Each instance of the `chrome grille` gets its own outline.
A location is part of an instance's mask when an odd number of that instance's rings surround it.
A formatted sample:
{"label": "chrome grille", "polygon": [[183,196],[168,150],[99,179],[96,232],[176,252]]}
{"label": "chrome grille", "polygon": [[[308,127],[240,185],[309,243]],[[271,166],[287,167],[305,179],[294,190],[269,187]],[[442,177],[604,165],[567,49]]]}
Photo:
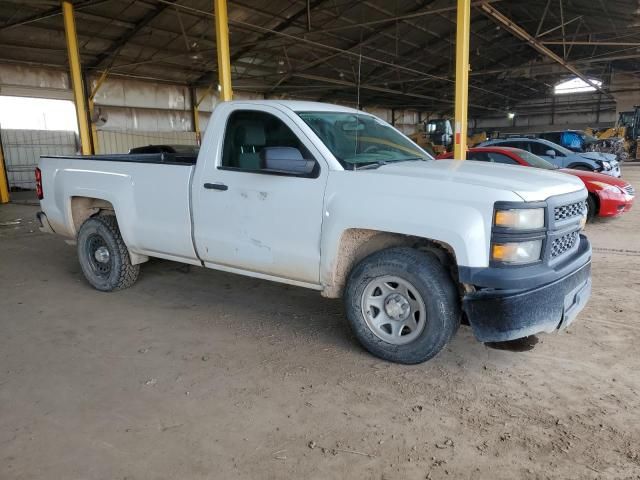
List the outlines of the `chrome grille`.
{"label": "chrome grille", "polygon": [[586,202],[583,201],[561,206],[554,209],[554,217],[555,221],[560,221],[574,217],[583,215],[586,210]]}
{"label": "chrome grille", "polygon": [[635,190],[633,186],[629,184],[627,184],[624,188],[627,194],[634,196],[635,194]]}
{"label": "chrome grille", "polygon": [[555,258],[572,249],[576,245],[579,238],[579,233],[576,231],[564,235],[561,237],[557,238],[552,241],[551,250],[551,258]]}

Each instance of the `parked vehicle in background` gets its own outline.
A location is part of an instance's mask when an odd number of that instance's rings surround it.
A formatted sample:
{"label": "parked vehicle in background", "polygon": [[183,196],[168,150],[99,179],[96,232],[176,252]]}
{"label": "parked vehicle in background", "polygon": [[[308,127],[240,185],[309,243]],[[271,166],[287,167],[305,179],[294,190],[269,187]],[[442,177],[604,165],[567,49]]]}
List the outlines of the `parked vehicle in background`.
{"label": "parked vehicle in background", "polygon": [[583,153],[589,151],[589,146],[599,140],[597,138],[587,134],[586,132],[577,130],[566,130],[562,131],[542,132],[535,135],[539,138],[544,139],[556,144],[560,145],[576,153]]}
{"label": "parked vehicle in background", "polygon": [[537,138],[515,137],[516,138],[496,139],[490,140],[479,145],[480,147],[491,146],[499,146],[516,148],[527,151],[544,159],[561,168],[568,168],[586,171],[596,172],[615,177],[621,177],[621,171],[619,163],[616,159],[615,155],[597,152],[576,153],[562,146],[546,140]]}
{"label": "parked vehicle in background", "polygon": [[593,150],[604,152],[615,153],[619,158],[640,160],[640,149],[638,149],[638,143],[640,139],[640,106],[634,106],[634,110],[621,112],[615,126],[613,127],[596,131],[590,130],[598,139],[598,143]]}
{"label": "parked vehicle in background", "polygon": [[167,153],[187,156],[191,155],[197,157],[200,147],[196,145],[149,145],[131,148],[128,154],[150,154]]}
{"label": "parked vehicle in background", "polygon": [[[562,169],[525,150],[508,147],[479,147],[468,150],[467,159],[471,160],[525,166],[557,171],[575,176],[581,179],[589,192],[588,202],[588,218],[617,216],[631,209],[634,201],[635,193],[634,187],[627,182],[610,176],[597,173],[570,169]],[[447,153],[436,157],[440,159],[453,159],[453,153]]]}
{"label": "parked vehicle in background", "polygon": [[552,173],[470,162],[437,161],[389,124],[369,114],[345,107],[311,102],[264,100],[222,102],[214,109],[199,157],[190,163],[176,161],[176,153],[41,158],[36,174],[42,211],[38,215],[43,229],[76,240],[79,260],[86,280],[98,290],[109,291],[130,287],[137,279],[141,263],[156,257],[319,290],[325,297],[343,297],[348,321],[363,346],[377,356],[401,363],[418,363],[434,357],[454,335],[464,314],[479,341],[504,341],[567,327],[584,307],[591,292],[591,246],[582,232],[586,215],[587,192],[581,180]]}
{"label": "parked vehicle in background", "polygon": [[443,119],[432,119],[418,125],[417,131],[413,134],[408,136],[410,139],[433,155],[435,155],[452,150],[453,142],[453,132],[450,120],[442,118]]}

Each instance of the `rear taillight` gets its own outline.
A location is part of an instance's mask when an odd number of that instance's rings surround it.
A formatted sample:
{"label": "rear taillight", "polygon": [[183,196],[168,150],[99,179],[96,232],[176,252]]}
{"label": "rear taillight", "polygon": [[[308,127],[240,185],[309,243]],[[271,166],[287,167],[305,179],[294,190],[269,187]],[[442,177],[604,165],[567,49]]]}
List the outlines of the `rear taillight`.
{"label": "rear taillight", "polygon": [[44,195],[43,194],[42,181],[42,177],[41,170],[37,167],[36,166],[35,170],[36,190],[37,196],[39,200],[43,199]]}

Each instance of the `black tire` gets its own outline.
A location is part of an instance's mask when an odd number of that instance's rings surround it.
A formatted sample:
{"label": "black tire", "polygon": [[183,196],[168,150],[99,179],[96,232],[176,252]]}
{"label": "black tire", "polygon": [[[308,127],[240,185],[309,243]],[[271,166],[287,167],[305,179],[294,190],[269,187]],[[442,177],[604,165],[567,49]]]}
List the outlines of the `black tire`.
{"label": "black tire", "polygon": [[[406,364],[416,364],[429,360],[441,351],[454,335],[460,324],[461,313],[457,288],[444,266],[440,263],[435,255],[410,248],[400,247],[379,251],[363,259],[350,273],[345,291],[345,304],[347,317],[354,333],[364,348],[374,355],[389,361]],[[399,345],[391,343],[380,338],[367,323],[364,310],[365,290],[377,279],[389,276],[397,277],[409,283],[422,298],[425,307],[426,315],[424,326],[418,336],[409,343]]]}
{"label": "black tire", "polygon": [[583,165],[575,165],[577,166],[572,166],[568,168],[580,171],[585,171],[594,172],[594,169],[588,167]]}
{"label": "black tire", "polygon": [[[115,216],[93,216],[83,223],[78,233],[77,244],[79,261],[85,277],[94,288],[101,291],[113,291],[130,287],[137,280],[140,269],[140,265],[132,265],[128,250],[120,234]],[[96,257],[96,250],[106,251],[108,252],[100,262]]]}
{"label": "black tire", "polygon": [[591,222],[595,217],[597,213],[597,204],[595,198],[590,194],[587,199],[587,222]]}

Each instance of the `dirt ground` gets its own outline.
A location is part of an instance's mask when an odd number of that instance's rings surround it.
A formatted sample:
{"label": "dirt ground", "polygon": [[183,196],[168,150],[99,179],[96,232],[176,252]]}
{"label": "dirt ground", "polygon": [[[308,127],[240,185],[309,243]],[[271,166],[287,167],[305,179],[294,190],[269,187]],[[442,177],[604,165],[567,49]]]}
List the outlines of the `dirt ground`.
{"label": "dirt ground", "polygon": [[[74,249],[58,237],[38,232],[33,221],[36,206],[0,206],[0,223],[21,219],[19,225],[0,225],[0,479],[433,479],[640,479],[640,206],[622,218],[594,223],[586,228],[594,247],[594,289],[590,304],[566,333],[540,336],[504,349],[475,342],[468,327],[463,327],[449,347],[434,360],[414,367],[385,363],[364,352],[350,334],[339,302],[324,299],[312,291],[156,260],[144,266],[138,283],[129,290],[108,294],[93,290],[83,279]],[[625,178],[640,187],[640,166],[625,166]]]}

